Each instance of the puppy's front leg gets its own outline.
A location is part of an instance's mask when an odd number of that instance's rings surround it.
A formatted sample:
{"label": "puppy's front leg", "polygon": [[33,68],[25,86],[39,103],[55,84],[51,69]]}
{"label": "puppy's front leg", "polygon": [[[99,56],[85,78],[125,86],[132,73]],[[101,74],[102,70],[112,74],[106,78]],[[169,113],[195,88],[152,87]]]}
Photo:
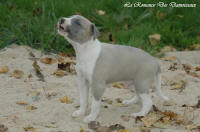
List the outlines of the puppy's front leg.
{"label": "puppy's front leg", "polygon": [[84,118],[84,122],[89,123],[87,122],[94,121],[98,116],[100,111],[101,105],[101,98],[103,94],[105,89],[105,84],[103,83],[101,83],[97,82],[99,83],[94,83],[92,86],[93,99],[91,107],[91,111],[89,115],[88,116]]}
{"label": "puppy's front leg", "polygon": [[80,94],[80,109],[74,112],[73,112],[72,116],[75,117],[76,117],[80,116],[85,115],[87,109],[88,103],[88,92],[89,86],[87,81],[77,69],[78,81],[78,87]]}

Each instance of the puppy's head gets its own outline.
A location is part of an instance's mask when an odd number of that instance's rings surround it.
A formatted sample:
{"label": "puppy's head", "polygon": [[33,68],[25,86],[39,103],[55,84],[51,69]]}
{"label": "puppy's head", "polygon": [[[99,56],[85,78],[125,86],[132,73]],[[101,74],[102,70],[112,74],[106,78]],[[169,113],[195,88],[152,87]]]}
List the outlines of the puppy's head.
{"label": "puppy's head", "polygon": [[80,44],[84,43],[92,39],[95,40],[98,36],[99,32],[93,23],[92,23],[87,19],[83,17],[78,15],[75,15],[68,18],[60,18],[60,19],[57,24],[58,32],[61,35],[65,37],[68,41],[72,41]]}

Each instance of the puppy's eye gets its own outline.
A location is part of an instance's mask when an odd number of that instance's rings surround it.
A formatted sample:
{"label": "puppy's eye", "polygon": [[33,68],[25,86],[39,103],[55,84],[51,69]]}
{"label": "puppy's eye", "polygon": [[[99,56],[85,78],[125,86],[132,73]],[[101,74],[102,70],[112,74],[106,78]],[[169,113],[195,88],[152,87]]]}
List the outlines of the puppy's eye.
{"label": "puppy's eye", "polygon": [[79,21],[78,19],[74,21],[75,24],[81,26],[80,19]]}

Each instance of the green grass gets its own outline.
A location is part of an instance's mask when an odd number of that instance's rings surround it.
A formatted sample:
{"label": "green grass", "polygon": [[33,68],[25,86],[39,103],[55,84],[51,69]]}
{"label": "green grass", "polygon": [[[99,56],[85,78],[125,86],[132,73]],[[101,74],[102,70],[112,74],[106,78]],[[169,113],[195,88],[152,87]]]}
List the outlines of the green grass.
{"label": "green grass", "polygon": [[[34,48],[49,52],[67,52],[73,50],[69,43],[56,33],[56,29],[55,25],[60,17],[64,16],[67,17],[76,14],[80,14],[86,17],[96,24],[101,33],[99,37],[100,41],[109,42],[109,35],[112,34],[115,41],[115,43],[139,47],[153,54],[157,53],[161,48],[167,45],[172,45],[178,50],[183,50],[190,47],[193,44],[199,44],[200,42],[199,35],[200,37],[200,0],[165,0],[166,4],[172,1],[177,1],[177,3],[197,3],[197,8],[159,8],[157,7],[153,9],[147,8],[124,8],[123,5],[126,1],[122,0],[9,0],[3,1],[0,1],[0,49],[15,42],[20,45],[28,45]],[[152,46],[149,41],[148,36],[155,33],[159,33],[161,36],[161,41],[157,44]],[[149,0],[148,2],[144,0],[137,0],[146,3],[155,3],[160,0]],[[105,15],[99,15],[96,10],[102,10],[106,12]],[[162,17],[157,16],[158,12],[161,12]]]}

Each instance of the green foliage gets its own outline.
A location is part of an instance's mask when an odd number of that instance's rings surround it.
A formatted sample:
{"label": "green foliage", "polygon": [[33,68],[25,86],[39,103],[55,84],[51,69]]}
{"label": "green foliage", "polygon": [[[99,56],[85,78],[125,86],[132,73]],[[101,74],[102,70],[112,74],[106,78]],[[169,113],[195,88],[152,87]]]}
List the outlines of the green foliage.
{"label": "green foliage", "polygon": [[[60,36],[56,33],[56,24],[59,18],[63,16],[67,17],[76,14],[80,14],[86,17],[96,24],[101,33],[99,37],[101,41],[109,42],[109,35],[112,34],[116,44],[125,44],[131,46],[142,48],[153,54],[159,51],[163,46],[172,45],[179,50],[187,48],[192,44],[196,43],[200,43],[199,39],[200,33],[200,6],[199,8],[200,1],[194,0],[172,0],[178,3],[197,3],[197,8],[161,8],[157,7],[153,9],[151,8],[124,8],[123,6],[126,1],[120,0],[47,0],[9,0],[3,1],[0,1],[0,49],[10,44],[15,43],[22,45],[26,45],[46,51],[57,52],[66,52],[72,50],[72,47]],[[161,40],[157,45],[152,46],[149,41],[148,36],[155,33],[161,34]],[[160,1],[158,0],[150,1],[142,0],[138,0],[144,3],[155,3]],[[104,15],[99,15],[98,10],[106,11]],[[171,2],[169,0],[165,3]],[[136,3],[136,0],[132,1]]]}

